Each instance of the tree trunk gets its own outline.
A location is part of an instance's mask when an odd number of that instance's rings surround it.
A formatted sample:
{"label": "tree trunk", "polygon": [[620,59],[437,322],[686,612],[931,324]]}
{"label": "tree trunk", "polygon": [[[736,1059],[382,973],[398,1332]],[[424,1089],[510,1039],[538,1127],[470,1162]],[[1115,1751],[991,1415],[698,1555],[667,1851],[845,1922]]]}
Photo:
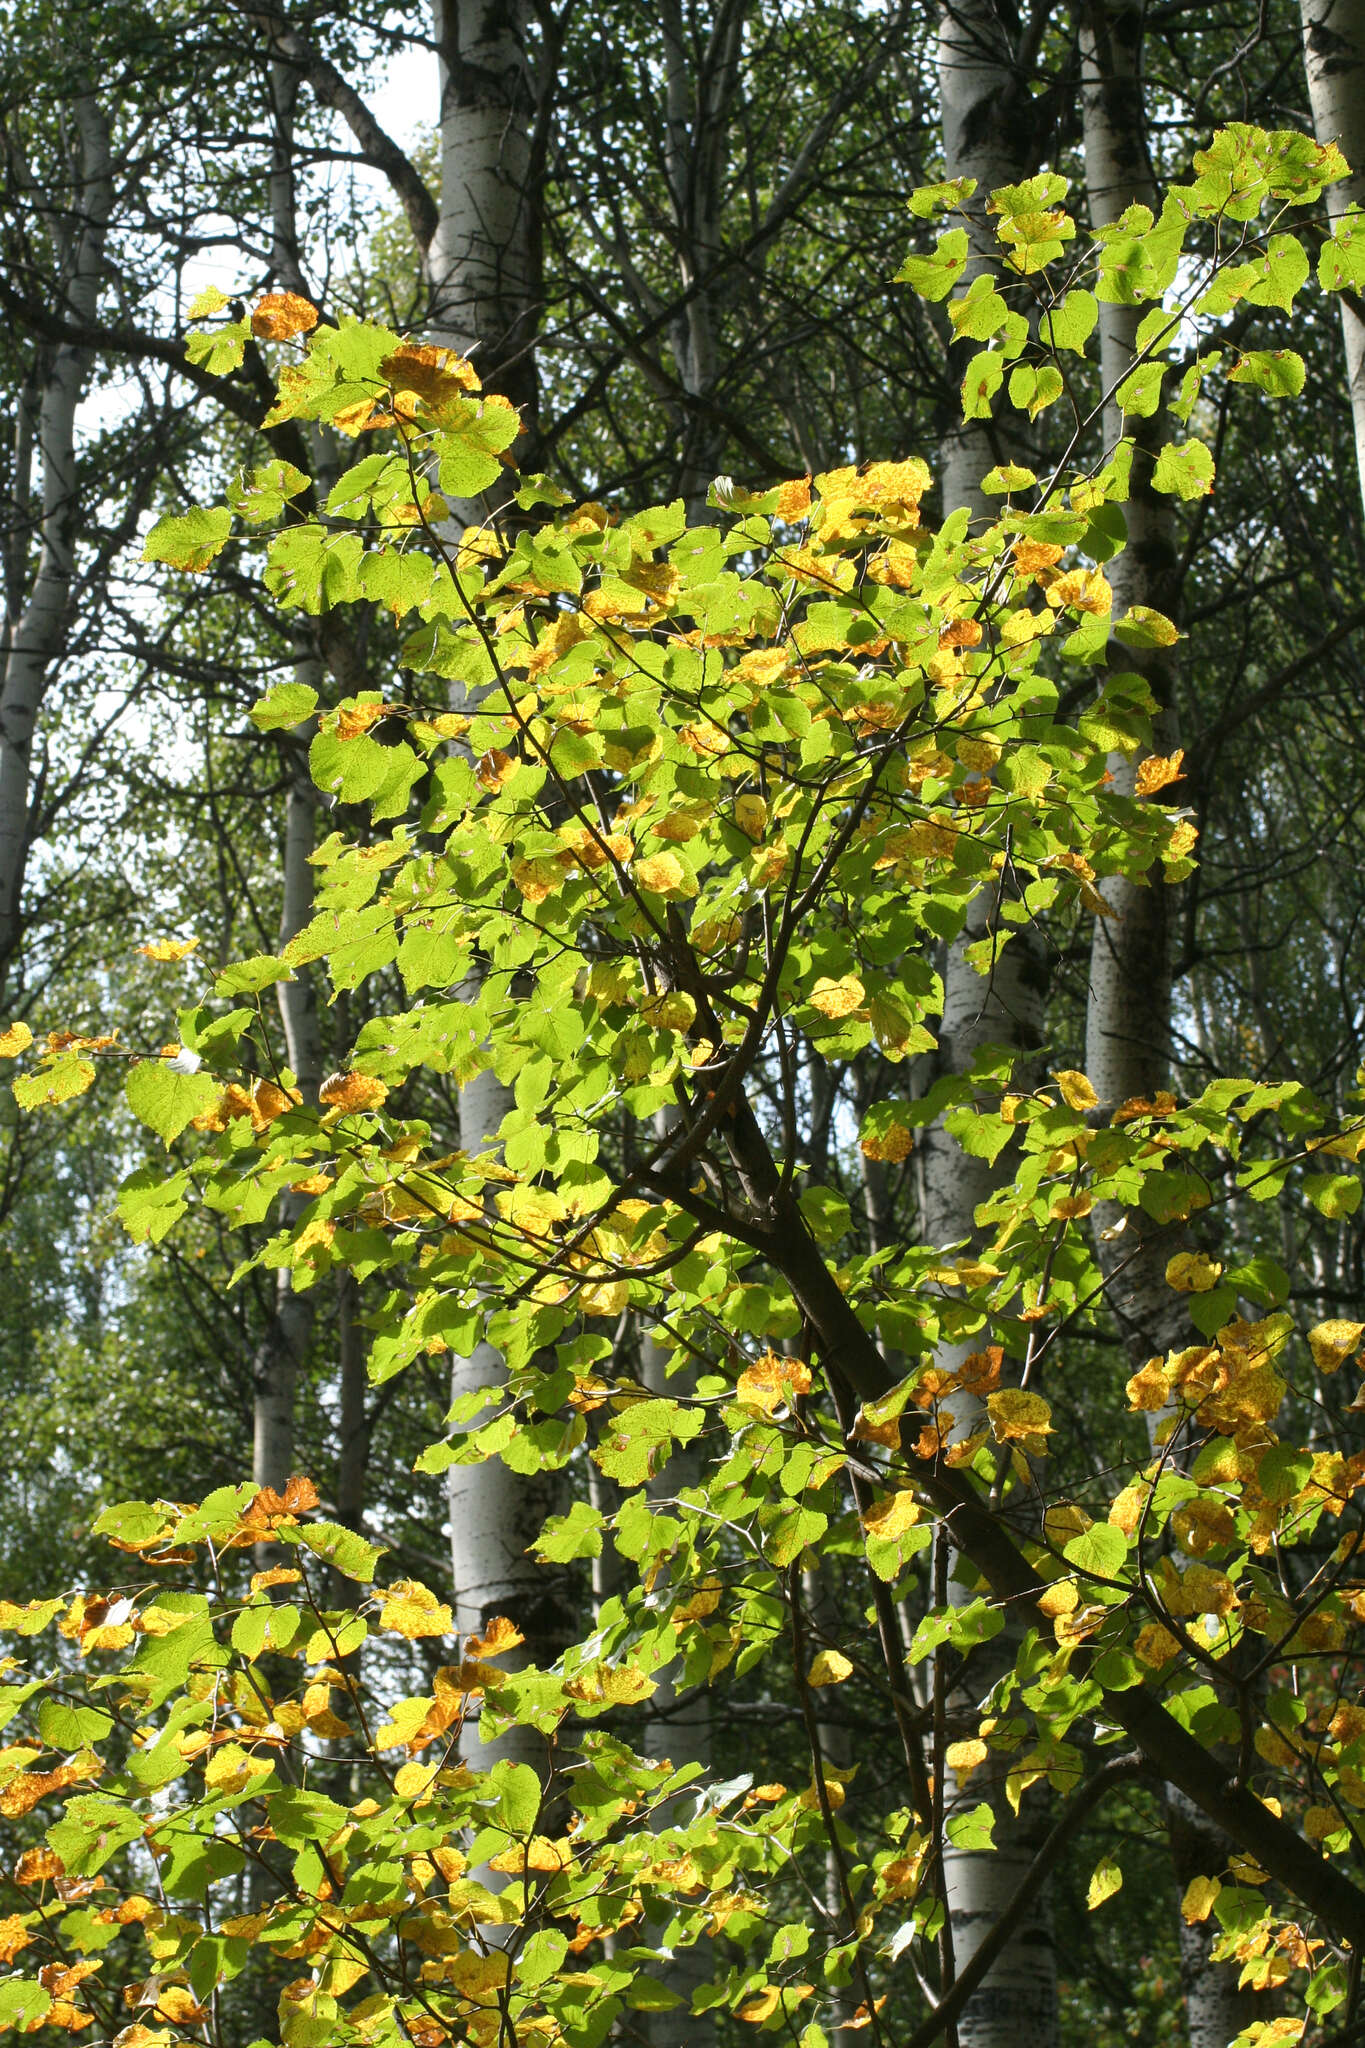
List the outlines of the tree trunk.
{"label": "tree trunk", "polygon": [[[946,173],[978,180],[970,211],[971,256],[963,283],[995,264],[995,241],[985,211],[991,190],[1029,175],[1037,142],[1024,55],[1011,41],[1000,11],[987,0],[959,0],[940,15],[938,51]],[[941,1948],[941,1972],[965,1965],[1023,1880],[1045,1824],[1045,1803],[1034,1793],[1015,1815],[1004,1798],[1004,1770],[991,1761],[960,1784],[942,1763],[943,1738],[976,1733],[976,1706],[1014,1652],[1015,1632],[1008,1627],[985,1658],[976,1652],[946,1706],[955,1725],[939,1731],[934,1765],[943,1780],[940,1804],[947,1814],[988,1801],[995,1815],[994,1851],[961,1850],[940,1837],[951,1942]],[[987,1044],[1025,1055],[1041,1043],[1046,976],[1040,951],[1029,929],[1015,930],[985,977],[970,964],[967,948],[993,935],[1000,905],[993,891],[976,897],[963,932],[947,949],[938,1070],[961,1074]],[[1055,1964],[1050,1916],[1042,1895],[958,2020],[960,2048],[1053,2048],[1057,2031]],[[976,1209],[1008,1169],[965,1155],[940,1125],[927,1131],[920,1161],[923,1240],[939,1248],[974,1239]],[[954,420],[939,449],[944,513],[986,511],[979,481],[996,458],[985,425]],[[978,1420],[979,1404],[959,1392],[950,1397],[956,1436],[968,1435]],[[952,1372],[975,1347],[947,1345],[936,1363]],[[938,1596],[971,1597],[955,1575],[939,1574]]]}
{"label": "tree trunk", "polygon": [[[1092,948],[1086,1046],[1086,1071],[1107,1113],[1133,1097],[1152,1097],[1170,1082],[1172,892],[1158,873],[1145,887],[1109,878],[1100,888],[1114,915],[1096,919]],[[1135,202],[1159,208],[1148,156],[1142,84],[1143,9],[1138,0],[1089,0],[1081,25],[1083,129],[1091,224],[1105,226]],[[1152,465],[1167,432],[1164,407],[1147,419],[1125,419],[1114,394],[1132,364],[1143,307],[1101,304],[1099,334],[1106,450],[1111,451],[1126,430],[1136,442],[1126,548],[1107,566],[1116,616],[1138,603],[1173,615],[1179,607],[1176,531],[1171,501],[1151,488]],[[1172,1243],[1138,1213],[1101,1203],[1094,1214],[1098,1258],[1109,1283],[1107,1291],[1134,1367],[1186,1340],[1184,1303],[1164,1282]],[[1210,1960],[1216,1924],[1177,1924],[1190,2048],[1222,2048],[1266,2007],[1252,1992],[1238,1990],[1236,1966]],[[1174,1787],[1166,1787],[1165,1806],[1178,1897],[1194,1876],[1214,1876],[1225,1869],[1231,1845]],[[1143,674],[1158,704],[1157,743],[1163,753],[1175,745],[1178,667],[1174,649],[1142,651],[1113,647],[1113,667]],[[1118,752],[1107,763],[1117,788],[1134,793],[1135,759]]]}
{"label": "tree trunk", "polygon": [[[283,1266],[277,1273],[272,1311],[253,1363],[253,1440],[252,1477],[258,1487],[282,1490],[295,1469],[295,1415],[298,1379],[306,1364],[313,1336],[314,1306],[312,1293],[295,1289],[292,1272]],[[289,782],[285,806],[280,951],[313,915],[316,796],[303,750],[289,747]],[[305,966],[275,986],[285,1039],[286,1062],[305,1104],[316,1105],[323,1080],[323,1056],[316,983],[311,970]],[[295,675],[317,687],[323,666],[316,654],[302,646],[295,662]],[[287,1194],[281,1207],[286,1227],[296,1220],[308,1198]],[[281,1561],[275,1545],[258,1545],[258,1565],[263,1569]]]}
{"label": "tree trunk", "polygon": [[704,520],[708,491],[719,465],[722,430],[711,406],[718,366],[717,315],[714,284],[707,280],[720,259],[725,176],[744,22],[752,0],[721,0],[704,22],[704,33],[685,21],[682,0],[663,0],[658,16],[664,44],[665,92],[665,164],[683,302],[670,325],[671,347],[683,401],[679,421],[679,488],[691,523]]}
{"label": "tree trunk", "polygon": [[[1306,72],[1314,126],[1319,143],[1337,142],[1351,167],[1351,177],[1328,187],[1325,196],[1329,214],[1335,222],[1350,205],[1365,206],[1365,0],[1300,0]],[[1353,305],[1342,295],[1341,315],[1357,465],[1361,489],[1365,494],[1365,321],[1357,297]]]}
{"label": "tree trunk", "polygon": [[[72,627],[81,509],[76,442],[76,415],[93,362],[92,349],[62,341],[45,350],[35,407],[22,408],[21,437],[31,432],[36,410],[36,449],[20,450],[40,465],[37,533],[39,547],[36,574],[26,597],[12,589],[0,689],[0,989],[9,976],[22,935],[22,893],[31,838],[30,808],[33,742],[43,697]],[[114,198],[109,127],[103,110],[92,92],[83,91],[69,105],[75,144],[69,193],[58,199],[43,197],[36,205],[61,259],[55,310],[72,329],[91,328],[96,318],[105,245]]]}
{"label": "tree trunk", "polygon": [[524,0],[434,0],[433,19],[440,74],[440,200],[437,226],[425,255],[431,337],[472,359],[485,387],[509,398],[521,412],[525,430],[534,435],[539,394],[535,351],[541,306],[542,182],[534,125],[535,99],[527,54],[528,8]]}
{"label": "tree trunk", "polygon": [[[677,1669],[661,1672],[646,1729],[646,1753],[669,1759],[676,1769],[694,1763],[709,1766],[712,1755],[711,1696],[705,1687],[689,1695],[677,1683]],[[712,1978],[712,1958],[709,1942],[683,1948],[660,1951],[660,1974],[668,1989],[683,2002],[670,2010],[641,2015],[641,2025],[652,2048],[703,2048],[716,2037],[712,2014],[692,2015],[692,1993]],[[698,1442],[677,1445],[663,1470],[648,1485],[649,1496],[660,1504],[675,1499],[684,1488],[697,1485],[703,1477],[706,1459]],[[646,1335],[640,1346],[641,1379],[657,1395],[685,1399],[695,1388],[690,1370],[669,1380],[665,1371],[670,1354]],[[662,1826],[681,1823],[692,1814],[696,1784],[658,1816]]]}
{"label": "tree trunk", "polygon": [[[535,344],[538,315],[542,192],[532,134],[534,100],[526,53],[527,8],[517,0],[435,0],[434,25],[440,71],[441,207],[426,259],[431,339],[472,358],[485,385],[512,399],[533,429],[537,394]],[[529,1552],[547,1517],[566,1506],[566,1481],[561,1471],[521,1475],[494,1461],[451,1468],[448,1482],[455,1621],[461,1634],[477,1634],[498,1614],[513,1620],[526,1641],[520,1657],[539,1664],[552,1663],[572,1634],[568,1583],[564,1571],[537,1563]],[[460,1145],[470,1156],[493,1148],[513,1094],[486,1071],[459,1091]],[[503,1756],[544,1769],[544,1738],[523,1727],[486,1744],[471,1721],[461,1738],[464,1760],[481,1769]],[[470,1355],[451,1359],[451,1401],[503,1384],[502,1356],[485,1339]],[[451,530],[482,522],[486,508],[478,501],[451,506]],[[477,994],[483,970],[477,959],[463,993],[468,1001]]]}

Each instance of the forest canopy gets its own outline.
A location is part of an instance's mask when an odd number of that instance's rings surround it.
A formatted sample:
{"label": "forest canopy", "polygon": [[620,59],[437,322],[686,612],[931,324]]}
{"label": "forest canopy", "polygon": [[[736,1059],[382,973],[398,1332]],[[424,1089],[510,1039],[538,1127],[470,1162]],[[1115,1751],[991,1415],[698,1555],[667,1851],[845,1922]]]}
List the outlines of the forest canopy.
{"label": "forest canopy", "polygon": [[[1360,818],[1365,439],[1365,6],[1065,4],[551,5],[96,7],[16,6],[5,116],[5,633],[0,691],[0,1212],[11,1507],[0,1543],[0,2029],[127,2048],[581,2048],[869,2038],[876,2048],[1344,2047],[1365,2037],[1365,1457]],[[392,80],[422,79],[428,105],[399,113]]]}

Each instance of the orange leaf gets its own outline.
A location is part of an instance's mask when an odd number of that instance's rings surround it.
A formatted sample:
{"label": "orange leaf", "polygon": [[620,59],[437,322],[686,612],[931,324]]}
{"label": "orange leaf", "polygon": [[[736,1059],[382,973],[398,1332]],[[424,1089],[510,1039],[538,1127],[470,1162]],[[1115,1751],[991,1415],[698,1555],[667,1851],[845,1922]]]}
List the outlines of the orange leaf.
{"label": "orange leaf", "polygon": [[287,340],[308,332],[316,326],[319,316],[316,308],[302,296],[289,292],[278,292],[265,295],[258,301],[251,314],[251,329],[256,338],[274,341]]}

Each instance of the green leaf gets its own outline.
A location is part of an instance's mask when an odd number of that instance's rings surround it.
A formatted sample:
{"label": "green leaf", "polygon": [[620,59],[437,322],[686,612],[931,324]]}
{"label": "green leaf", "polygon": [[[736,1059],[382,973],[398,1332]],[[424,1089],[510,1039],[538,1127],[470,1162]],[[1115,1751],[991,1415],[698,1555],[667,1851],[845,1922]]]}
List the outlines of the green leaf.
{"label": "green leaf", "polygon": [[1114,1579],[1120,1575],[1127,1558],[1127,1540],[1119,1529],[1107,1523],[1097,1523],[1070,1539],[1063,1548],[1063,1556],[1078,1572],[1104,1579]]}
{"label": "green leaf", "polygon": [[909,283],[921,296],[932,301],[939,301],[947,297],[964,270],[968,260],[968,237],[966,229],[953,229],[940,236],[933,256],[908,255],[893,281]]}
{"label": "green leaf", "polygon": [[29,1109],[59,1105],[87,1091],[96,1079],[93,1063],[66,1052],[33,1073],[21,1075],[12,1084],[13,1095],[21,1108]]}
{"label": "green leaf", "polygon": [[976,192],[978,180],[968,177],[961,177],[955,179],[917,188],[906,202],[909,211],[919,219],[929,219],[936,213],[966,202]]}
{"label": "green leaf", "polygon": [[1035,472],[1021,465],[1010,463],[993,467],[981,480],[981,489],[985,495],[998,495],[1035,486],[1038,480]]}
{"label": "green leaf", "polygon": [[1277,1444],[1271,1446],[1261,1457],[1256,1474],[1256,1484],[1269,1502],[1280,1503],[1292,1500],[1300,1492],[1312,1476],[1314,1460],[1311,1452],[1298,1450],[1292,1444]]}
{"label": "green leaf", "polygon": [[1303,358],[1292,350],[1283,349],[1274,351],[1252,351],[1240,357],[1227,373],[1229,382],[1252,384],[1272,397],[1298,397],[1304,388],[1306,369]]}
{"label": "green leaf", "polygon": [[384,1546],[374,1546],[356,1532],[337,1524],[325,1522],[302,1523],[297,1531],[300,1542],[310,1551],[332,1565],[344,1576],[360,1583],[372,1583],[379,1557],[384,1553]]}
{"label": "green leaf", "polygon": [[602,1533],[604,1518],[601,1511],[584,1501],[574,1503],[567,1514],[551,1518],[545,1525],[535,1545],[535,1554],[547,1562],[564,1563],[579,1558],[600,1556],[602,1548]]}
{"label": "green leaf", "polygon": [[493,1804],[493,1811],[499,1825],[514,1836],[525,1840],[536,1830],[544,1792],[538,1774],[531,1766],[502,1758],[495,1763],[489,1775],[486,1791]]}
{"label": "green leaf", "polygon": [[1202,441],[1192,439],[1182,444],[1168,443],[1162,449],[1154,469],[1153,484],[1158,491],[1187,500],[1207,495],[1212,491],[1215,469],[1212,454]]}
{"label": "green leaf", "polygon": [[1068,350],[1084,356],[1087,343],[1096,326],[1098,315],[1098,302],[1094,294],[1084,289],[1072,289],[1058,306],[1042,316],[1039,331],[1043,344],[1057,350]]}
{"label": "green leaf", "polygon": [[117,1193],[116,1204],[120,1219],[135,1242],[160,1243],[186,1211],[189,1176],[184,1170],[169,1176],[151,1166],[140,1169],[125,1179]]}
{"label": "green leaf", "polygon": [[222,999],[241,994],[256,994],[278,982],[293,979],[291,969],[283,960],[275,956],[255,956],[249,959],[230,965],[219,974],[214,984],[214,994]]}
{"label": "green leaf", "polygon": [[50,1994],[37,1982],[11,1977],[0,1983],[0,2028],[27,2033],[36,2029],[53,2004]]}
{"label": "green leaf", "polygon": [[42,1702],[38,1715],[39,1730],[43,1740],[48,1746],[61,1752],[70,1753],[106,1739],[114,1727],[113,1717],[99,1709],[74,1705],[50,1698]]}
{"label": "green leaf", "polygon": [[1365,210],[1353,205],[1335,223],[1330,237],[1319,250],[1317,273],[1322,289],[1331,291],[1349,289],[1358,293],[1365,292]]}
{"label": "green leaf", "polygon": [[302,723],[312,715],[318,703],[318,691],[309,685],[291,681],[277,685],[254,705],[249,714],[252,723],[261,731],[290,729]]}
{"label": "green leaf", "polygon": [[993,1837],[995,1815],[990,1805],[983,1801],[969,1812],[947,1819],[946,1832],[953,1847],[963,1852],[992,1850],[996,1846]]}
{"label": "green leaf", "polygon": [[193,507],[184,513],[164,516],[156,522],[147,536],[142,559],[150,563],[161,562],[190,573],[202,573],[216,557],[230,536],[232,516],[227,506],[209,508]]}
{"label": "green leaf", "polygon": [[104,1510],[92,1524],[91,1534],[115,1539],[122,1545],[134,1547],[153,1541],[166,1525],[166,1514],[154,1504],[142,1501],[124,1501]]}
{"label": "green leaf", "polygon": [[347,1823],[349,1816],[346,1809],[319,1792],[290,1787],[268,1794],[266,1802],[270,1824],[278,1838],[288,1846],[297,1849],[311,1843],[325,1843]]}
{"label": "green leaf", "polygon": [[1000,351],[988,351],[977,354],[968,365],[962,384],[963,419],[991,418],[991,402],[1002,384],[1006,359]]}
{"label": "green leaf", "polygon": [[1362,1183],[1355,1175],[1306,1175],[1303,1185],[1307,1198],[1319,1212],[1330,1220],[1338,1220],[1356,1213],[1360,1206],[1362,1193]]}
{"label": "green leaf", "polygon": [[129,1070],[125,1084],[125,1093],[130,1107],[141,1122],[154,1131],[169,1145],[195,1117],[207,1109],[218,1097],[219,1086],[212,1076],[202,1073],[188,1074],[175,1071],[168,1060],[141,1060]]}
{"label": "green leaf", "polygon": [[556,1928],[544,1928],[533,1934],[516,1959],[516,1979],[523,1988],[533,1988],[549,1980],[560,1968],[568,1951],[567,1937]]}

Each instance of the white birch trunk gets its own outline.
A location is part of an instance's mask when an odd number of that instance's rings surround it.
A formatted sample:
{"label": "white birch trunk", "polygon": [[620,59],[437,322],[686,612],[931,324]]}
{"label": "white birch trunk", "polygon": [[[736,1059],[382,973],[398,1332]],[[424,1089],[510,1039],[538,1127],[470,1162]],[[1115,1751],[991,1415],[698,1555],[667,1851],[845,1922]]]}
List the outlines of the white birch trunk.
{"label": "white birch trunk", "polygon": [[[1092,948],[1086,1046],[1086,1070],[1105,1110],[1168,1085],[1171,1031],[1170,890],[1158,874],[1145,887],[1111,878],[1100,886],[1114,916],[1096,919]],[[1107,225],[1136,201],[1156,208],[1157,197],[1147,154],[1141,70],[1143,13],[1139,0],[1090,0],[1081,27],[1083,127],[1087,185],[1093,226]],[[1164,1235],[1143,1239],[1144,1218],[1103,1203],[1094,1216],[1099,1263],[1110,1279],[1109,1297],[1134,1365],[1185,1340],[1184,1306],[1163,1278],[1172,1245]],[[1117,616],[1134,603],[1173,613],[1177,606],[1175,525],[1170,500],[1151,489],[1151,467],[1166,432],[1163,408],[1150,419],[1126,422],[1137,444],[1131,499],[1125,508],[1129,546],[1107,566]],[[1213,1963],[1210,1952],[1216,1930],[1211,1923],[1188,1925],[1179,1918],[1178,1930],[1189,2048],[1222,2048],[1266,2007],[1252,1993],[1238,1989],[1236,1965]],[[1165,1805],[1177,1897],[1193,1877],[1219,1874],[1231,1846],[1174,1787],[1165,1788]],[[1107,448],[1112,449],[1126,428],[1113,394],[1132,362],[1143,307],[1101,306],[1099,334]],[[1114,667],[1143,674],[1162,710],[1156,732],[1162,752],[1175,745],[1177,665],[1172,649],[1140,653],[1118,647]],[[1107,763],[1116,787],[1127,795],[1135,789],[1135,761],[1118,753]]]}
{"label": "white birch trunk", "polygon": [[[536,387],[534,347],[538,309],[541,191],[532,187],[532,92],[525,45],[527,10],[522,0],[435,0],[433,17],[439,64],[441,188],[438,225],[427,252],[430,339],[472,358],[485,384],[511,398],[533,424]],[[526,1640],[519,1657],[540,1664],[553,1662],[571,1634],[564,1572],[535,1562],[529,1551],[548,1516],[566,1505],[566,1480],[560,1471],[523,1476],[494,1461],[451,1468],[448,1483],[455,1622],[461,1634],[479,1633],[498,1614],[513,1620]],[[459,1091],[460,1147],[471,1155],[494,1147],[513,1094],[486,1071]],[[499,1756],[545,1768],[544,1738],[522,1728],[486,1744],[472,1720],[462,1733],[462,1756],[473,1768],[488,1768]],[[503,1384],[504,1364],[498,1351],[486,1341],[451,1362],[451,1400]],[[452,505],[451,534],[485,517],[482,503]],[[463,994],[473,1000],[483,971],[476,960]]]}
{"label": "white birch trunk", "polygon": [[[10,597],[17,614],[9,631],[0,685],[0,986],[9,975],[22,935],[22,892],[31,837],[30,805],[33,743],[43,698],[72,626],[81,509],[76,446],[76,415],[93,362],[93,350],[63,341],[48,353],[36,408],[36,457],[40,472],[37,569],[25,600]],[[96,317],[104,252],[114,195],[108,122],[94,94],[84,90],[69,105],[76,144],[70,190],[58,204],[45,197],[38,205],[61,259],[56,310],[72,328],[89,327]]]}
{"label": "white birch trunk", "polygon": [[537,385],[535,355],[539,311],[542,194],[534,177],[533,123],[534,99],[525,43],[529,9],[523,0],[433,0],[433,22],[439,62],[441,183],[438,222],[425,256],[431,338],[470,357],[486,387],[501,392],[520,408],[527,429],[534,429]]}
{"label": "white birch trunk", "polygon": [[[990,0],[955,0],[940,15],[938,51],[946,174],[978,179],[971,210],[972,255],[963,284],[991,264],[995,243],[984,210],[992,189],[1028,175],[1034,143],[1032,104],[999,10]],[[992,891],[975,901],[964,932],[949,948],[944,969],[945,1003],[938,1063],[942,1071],[963,1072],[985,1043],[1027,1054],[1040,1044],[1045,977],[1041,953],[1028,931],[1016,931],[985,979],[968,963],[966,948],[992,931],[998,908]],[[988,1799],[995,1813],[994,1852],[969,1851],[942,1844],[953,1964],[961,1970],[1023,1882],[1045,1825],[1045,1807],[1036,1795],[1026,1797],[1017,1818],[1003,1796],[1003,1770],[989,1763],[959,1787],[945,1771],[944,1799],[947,1810]],[[1042,1893],[958,2021],[959,2048],[1054,2048],[1057,2034],[1056,1969],[1050,1915]],[[923,1235],[939,1248],[975,1237],[975,1210],[1009,1168],[966,1156],[939,1126],[927,1131],[920,1162]],[[965,506],[976,515],[986,510],[979,482],[995,458],[981,423],[962,423],[949,430],[939,451],[945,516]],[[975,1705],[1013,1655],[1014,1634],[1008,1628],[985,1655],[976,1653],[951,1704],[954,1721],[972,1722],[948,1732],[975,1734]],[[950,1402],[961,1435],[974,1421],[960,1394]],[[939,1363],[953,1370],[974,1346],[946,1346]]]}
{"label": "white birch trunk", "polygon": [[[1301,0],[1301,15],[1307,79],[1315,132],[1320,143],[1337,142],[1351,167],[1351,177],[1326,189],[1327,211],[1335,221],[1350,205],[1365,206],[1365,0]],[[1365,317],[1342,297],[1341,315],[1358,475],[1365,495]]]}

